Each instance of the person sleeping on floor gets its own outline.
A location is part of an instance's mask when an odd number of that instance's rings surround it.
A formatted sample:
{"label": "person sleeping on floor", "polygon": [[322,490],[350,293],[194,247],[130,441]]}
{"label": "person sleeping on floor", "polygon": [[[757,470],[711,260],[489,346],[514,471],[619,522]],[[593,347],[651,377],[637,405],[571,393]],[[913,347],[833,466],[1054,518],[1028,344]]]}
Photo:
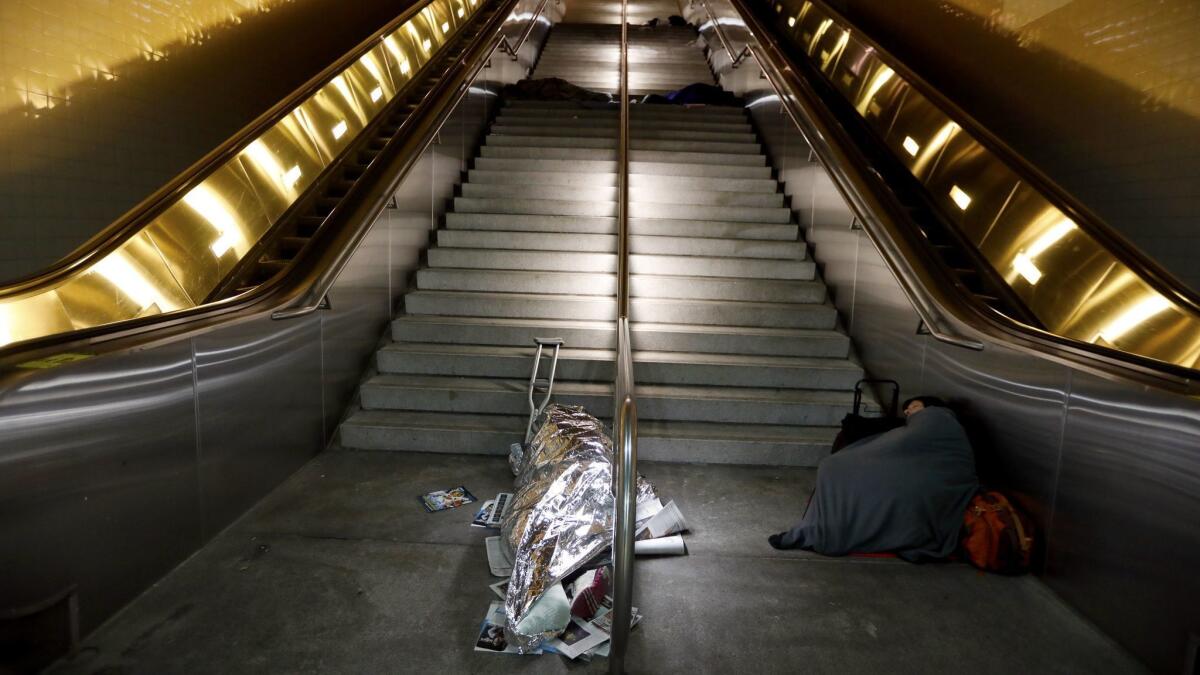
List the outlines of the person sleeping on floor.
{"label": "person sleeping on floor", "polygon": [[793,529],[768,537],[769,544],[778,549],[803,549],[834,557],[854,553],[893,553],[912,562],[946,558],[956,550],[965,509],[978,488],[974,456],[965,433],[954,413],[935,397],[921,396],[904,402],[905,426],[857,441],[819,462],[816,487],[801,521]]}

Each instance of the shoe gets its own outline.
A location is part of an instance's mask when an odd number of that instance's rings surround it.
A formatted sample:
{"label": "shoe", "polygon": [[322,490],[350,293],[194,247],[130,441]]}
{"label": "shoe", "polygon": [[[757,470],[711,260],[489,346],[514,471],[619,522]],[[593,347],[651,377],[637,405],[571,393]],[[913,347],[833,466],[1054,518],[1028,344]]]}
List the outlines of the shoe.
{"label": "shoe", "polygon": [[779,533],[768,536],[768,542],[774,549],[784,550],[785,548],[782,544],[783,533]]}

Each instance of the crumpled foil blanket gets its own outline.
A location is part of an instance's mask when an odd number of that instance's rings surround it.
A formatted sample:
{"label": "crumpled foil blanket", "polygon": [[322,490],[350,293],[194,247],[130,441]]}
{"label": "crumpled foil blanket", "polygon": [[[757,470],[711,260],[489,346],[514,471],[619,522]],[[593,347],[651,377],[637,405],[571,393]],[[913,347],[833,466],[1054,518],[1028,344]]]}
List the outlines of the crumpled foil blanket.
{"label": "crumpled foil blanket", "polygon": [[[603,424],[581,407],[553,404],[545,410],[540,428],[527,448],[511,452],[510,465],[517,478],[512,504],[501,528],[502,539],[514,562],[505,604],[508,640],[522,652],[535,651],[542,642],[557,635],[551,631],[525,634],[520,630],[522,620],[546,590],[610,550],[614,531],[613,458],[611,441]],[[637,502],[656,498],[653,486],[638,475]]]}

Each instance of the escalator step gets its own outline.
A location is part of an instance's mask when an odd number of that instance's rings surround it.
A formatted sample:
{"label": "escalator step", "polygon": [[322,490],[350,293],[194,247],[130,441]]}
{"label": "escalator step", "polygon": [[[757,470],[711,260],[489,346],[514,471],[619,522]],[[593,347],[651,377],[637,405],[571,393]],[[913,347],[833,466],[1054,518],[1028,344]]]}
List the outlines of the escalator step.
{"label": "escalator step", "polygon": [[282,237],[279,241],[279,247],[281,255],[286,255],[289,259],[294,257],[311,239],[308,237],[288,236]]}
{"label": "escalator step", "polygon": [[316,233],[324,222],[325,218],[317,216],[303,216],[297,220],[296,229],[299,236],[311,236]]}

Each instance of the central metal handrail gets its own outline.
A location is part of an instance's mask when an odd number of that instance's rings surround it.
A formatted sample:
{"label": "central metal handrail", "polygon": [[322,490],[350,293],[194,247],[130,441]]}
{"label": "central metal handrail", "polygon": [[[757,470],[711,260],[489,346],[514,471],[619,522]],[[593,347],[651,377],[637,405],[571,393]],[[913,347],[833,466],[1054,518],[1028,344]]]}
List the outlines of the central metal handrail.
{"label": "central metal handrail", "polygon": [[632,593],[634,554],[635,489],[637,452],[636,448],[637,422],[629,323],[629,263],[628,231],[629,121],[630,113],[629,92],[627,0],[621,0],[621,13],[618,164],[618,220],[617,364],[614,391],[614,474],[613,611],[609,670],[615,675],[623,674],[632,614]]}

